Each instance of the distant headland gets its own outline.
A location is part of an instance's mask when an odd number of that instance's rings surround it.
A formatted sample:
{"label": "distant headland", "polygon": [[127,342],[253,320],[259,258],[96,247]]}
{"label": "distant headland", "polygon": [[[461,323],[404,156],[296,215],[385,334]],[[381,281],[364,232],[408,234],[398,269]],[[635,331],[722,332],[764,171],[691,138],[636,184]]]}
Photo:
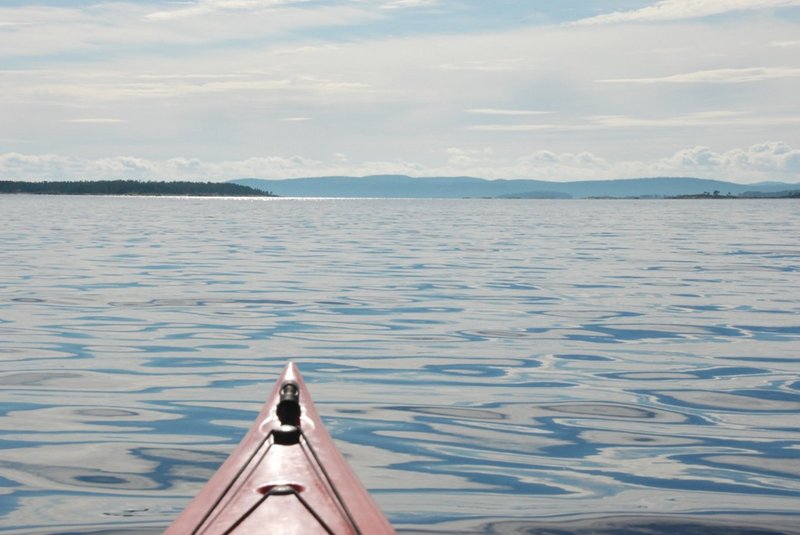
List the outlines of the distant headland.
{"label": "distant headland", "polygon": [[49,181],[45,182],[5,181],[0,180],[0,194],[82,195],[135,196],[155,196],[242,197],[266,197],[275,196],[271,192],[253,188],[248,186],[226,182],[155,181],[117,180],[83,181]]}
{"label": "distant headland", "polygon": [[146,196],[247,197],[416,198],[564,199],[800,199],[800,183],[770,182],[747,184],[688,177],[663,177],[562,182],[521,179],[487,179],[471,177],[413,177],[402,175],[377,175],[362,177],[336,176],[265,180],[261,179],[238,179],[225,182],[112,180],[84,181],[0,181],[0,194],[91,195]]}
{"label": "distant headland", "polygon": [[466,176],[456,177],[413,177],[402,175],[376,175],[367,177],[336,176],[270,180],[258,179],[239,179],[231,182],[271,192],[284,197],[340,197],[417,198],[495,198],[518,199],[575,199],[598,198],[629,199],[657,199],[692,198],[701,199],[800,198],[800,183],[768,182],[748,184],[689,177],[659,177],[624,179],[569,181],[563,182],[526,179],[486,179]]}

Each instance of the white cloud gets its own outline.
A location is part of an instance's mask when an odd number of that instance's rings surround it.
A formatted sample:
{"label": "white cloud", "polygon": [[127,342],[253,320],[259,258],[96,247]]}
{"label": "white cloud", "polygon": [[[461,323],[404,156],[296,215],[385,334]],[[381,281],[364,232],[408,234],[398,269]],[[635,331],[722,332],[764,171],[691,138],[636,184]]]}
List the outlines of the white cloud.
{"label": "white cloud", "polygon": [[490,60],[466,60],[456,63],[445,63],[438,65],[441,70],[461,71],[494,72],[505,72],[518,70],[521,66],[521,59],[517,58],[499,58]]}
{"label": "white cloud", "polygon": [[800,116],[790,116],[780,115],[776,116],[758,115],[748,112],[721,110],[712,110],[708,111],[663,117],[600,116],[588,117],[592,127],[599,128],[676,128],[692,127],[694,128],[720,126],[745,126],[788,125],[800,123]]}
{"label": "white cloud", "polygon": [[597,80],[602,83],[654,84],[661,83],[670,83],[691,84],[702,83],[721,84],[755,82],[775,79],[800,77],[800,68],[792,67],[753,67],[749,68],[733,68],[705,70],[659,77],[625,78]]}
{"label": "white cloud", "polygon": [[551,151],[542,150],[519,159],[519,161],[534,168],[538,167],[555,165],[565,169],[577,167],[595,169],[608,169],[609,165],[606,160],[588,152],[574,153],[555,153]]}
{"label": "white cloud", "polygon": [[92,177],[117,178],[134,178],[153,177],[164,178],[163,176],[159,177],[160,170],[158,165],[154,162],[145,159],[128,156],[119,156],[111,158],[104,158],[94,161],[86,162],[86,174]]}
{"label": "white cloud", "polygon": [[620,11],[596,16],[580,20],[577,24],[591,25],[600,24],[609,24],[629,22],[649,22],[687,19],[704,17],[738,11],[780,8],[800,5],[800,0],[661,0],[653,5],[639,9],[627,11]]}
{"label": "white cloud", "polygon": [[178,176],[183,177],[195,175],[205,175],[207,164],[203,163],[200,159],[194,158],[172,158],[163,163],[163,167],[169,171],[168,176]]}
{"label": "white cloud", "polygon": [[218,164],[214,169],[219,174],[215,178],[224,177],[228,178],[237,177],[297,177],[298,173],[302,174],[304,170],[319,168],[320,162],[312,159],[298,156],[286,157],[271,156],[267,157],[255,157],[237,161],[228,161]]}
{"label": "white cloud", "polygon": [[146,14],[146,18],[153,20],[172,20],[203,15],[207,15],[222,11],[259,11],[267,9],[273,9],[286,6],[293,4],[303,3],[310,0],[199,0],[175,9],[158,11]]}
{"label": "white cloud", "polygon": [[776,41],[770,42],[770,46],[782,48],[791,48],[800,47],[800,40],[784,40],[780,41]]}
{"label": "white cloud", "polygon": [[127,122],[126,120],[114,118],[101,118],[84,118],[66,119],[65,122],[73,123],[90,124],[108,124],[123,123]]}
{"label": "white cloud", "polygon": [[[288,45],[296,40],[296,32],[311,31],[319,27],[334,27],[376,20],[383,12],[368,5],[345,3],[305,6],[305,0],[273,2],[195,2],[168,10],[154,12],[151,3],[127,1],[100,2],[90,6],[71,6],[59,7],[35,5],[0,7],[0,20],[10,22],[0,34],[0,60],[34,58],[54,54],[56,58],[80,52],[75,58],[87,57],[93,62],[110,59],[116,63],[122,58],[140,56],[149,57],[152,63],[169,63],[175,46],[180,47],[181,57],[186,60],[199,59],[198,64],[204,66],[204,59],[226,51],[237,51],[265,43]],[[311,39],[308,44],[315,46],[317,39]],[[280,40],[287,35],[294,35],[292,39]],[[231,54],[225,54],[225,59],[231,60]]]}
{"label": "white cloud", "polygon": [[686,169],[688,171],[702,172],[726,170],[734,176],[738,174],[746,175],[763,174],[765,180],[776,174],[783,176],[794,174],[800,174],[800,150],[791,148],[788,144],[781,142],[767,142],[744,148],[738,148],[723,152],[716,152],[707,147],[700,146],[680,151],[668,159],[663,160],[660,164],[670,168]]}
{"label": "white cloud", "polygon": [[748,112],[729,110],[708,110],[706,111],[659,117],[638,117],[622,115],[600,115],[585,117],[578,122],[546,123],[492,124],[473,125],[467,126],[469,130],[505,132],[568,131],[654,128],[669,129],[690,127],[694,128],[720,126],[776,126],[800,124],[800,115],[759,115]]}
{"label": "white cloud", "polygon": [[5,180],[27,180],[58,179],[73,176],[75,171],[85,170],[84,163],[78,159],[55,154],[23,154],[15,152],[0,154],[0,177]]}
{"label": "white cloud", "polygon": [[131,76],[123,73],[105,72],[64,72],[57,75],[32,71],[17,74],[17,83],[4,95],[0,95],[0,99],[38,99],[44,97],[66,101],[96,103],[144,99],[155,100],[184,98],[191,96],[234,95],[239,94],[256,96],[280,93],[293,96],[304,95],[322,96],[371,93],[373,89],[362,82],[308,75],[296,75],[285,77],[266,72],[222,72],[212,76],[195,74],[169,74],[146,73]]}
{"label": "white cloud", "polygon": [[584,124],[568,124],[543,123],[539,124],[494,124],[470,125],[466,127],[468,130],[502,132],[524,132],[547,131],[571,131],[595,129],[600,128],[600,125]]}
{"label": "white cloud", "polygon": [[199,81],[222,80],[237,80],[250,78],[253,74],[251,73],[218,73],[166,73],[156,74],[148,73],[135,75],[135,78],[143,80],[195,80]]}
{"label": "white cloud", "polygon": [[429,6],[438,4],[440,0],[386,0],[382,6],[383,8],[388,9],[392,9],[413,8]]}
{"label": "white cloud", "polygon": [[800,149],[794,149],[784,142],[769,142],[725,151],[716,151],[708,147],[699,146],[680,150],[670,156],[649,161],[643,160],[626,160],[612,161],[589,152],[573,153],[559,153],[543,150],[505,162],[496,161],[494,167],[495,177],[538,178],[556,181],[590,179],[631,178],[657,176],[691,176],[703,178],[713,178],[741,183],[748,183],[772,180],[800,183]]}
{"label": "white cloud", "polygon": [[461,167],[473,167],[477,165],[491,165],[492,162],[493,150],[488,147],[481,149],[466,149],[451,147],[445,151],[448,157],[447,163],[452,166]]}
{"label": "white cloud", "polygon": [[504,109],[490,108],[477,108],[465,110],[466,112],[474,114],[493,115],[523,116],[532,115],[541,115],[553,113],[549,111],[525,110]]}

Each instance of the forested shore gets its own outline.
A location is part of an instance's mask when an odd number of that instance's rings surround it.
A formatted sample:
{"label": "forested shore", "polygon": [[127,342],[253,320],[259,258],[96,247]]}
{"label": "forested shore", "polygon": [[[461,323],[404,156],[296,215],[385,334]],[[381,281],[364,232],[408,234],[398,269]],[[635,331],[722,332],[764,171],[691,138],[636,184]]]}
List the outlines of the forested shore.
{"label": "forested shore", "polygon": [[271,193],[235,183],[215,182],[167,181],[106,180],[98,181],[48,181],[42,182],[20,181],[0,181],[0,194],[35,194],[58,195],[114,195],[147,196],[202,196],[206,197],[223,196],[250,196],[254,197],[275,196]]}

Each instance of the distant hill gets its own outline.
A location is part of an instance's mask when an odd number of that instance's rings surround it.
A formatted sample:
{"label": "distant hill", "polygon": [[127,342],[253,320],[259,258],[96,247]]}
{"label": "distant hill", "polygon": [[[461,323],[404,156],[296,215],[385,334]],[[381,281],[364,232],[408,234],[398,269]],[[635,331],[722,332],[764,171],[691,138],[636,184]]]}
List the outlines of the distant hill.
{"label": "distant hill", "polygon": [[269,192],[234,183],[193,182],[187,181],[145,181],[123,180],[106,180],[104,181],[60,181],[42,182],[0,181],[0,194],[26,193],[31,194],[66,195],[122,195],[173,196],[271,196]]}
{"label": "distant hill", "polygon": [[723,181],[683,177],[666,177],[589,181],[557,182],[521,179],[511,180],[502,179],[492,180],[470,177],[440,177],[418,178],[401,175],[377,175],[364,177],[335,176],[276,180],[252,179],[239,179],[231,182],[274,193],[280,196],[313,197],[462,198],[466,197],[541,198],[639,197],[669,197],[717,192],[721,195],[742,195],[749,192],[768,194],[783,191],[800,190],[800,184],[772,182],[746,185]]}

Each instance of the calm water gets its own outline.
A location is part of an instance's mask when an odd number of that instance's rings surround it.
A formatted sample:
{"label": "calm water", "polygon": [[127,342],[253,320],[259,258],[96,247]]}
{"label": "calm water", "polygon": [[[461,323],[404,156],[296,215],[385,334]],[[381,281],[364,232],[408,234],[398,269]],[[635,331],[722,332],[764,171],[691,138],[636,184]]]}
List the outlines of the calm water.
{"label": "calm water", "polygon": [[491,201],[92,198],[3,196],[0,207],[0,530],[29,533],[106,532],[157,533],[170,522],[242,437],[287,359],[297,361],[334,438],[400,532],[572,533],[800,533],[800,513],[800,203],[789,201]]}

